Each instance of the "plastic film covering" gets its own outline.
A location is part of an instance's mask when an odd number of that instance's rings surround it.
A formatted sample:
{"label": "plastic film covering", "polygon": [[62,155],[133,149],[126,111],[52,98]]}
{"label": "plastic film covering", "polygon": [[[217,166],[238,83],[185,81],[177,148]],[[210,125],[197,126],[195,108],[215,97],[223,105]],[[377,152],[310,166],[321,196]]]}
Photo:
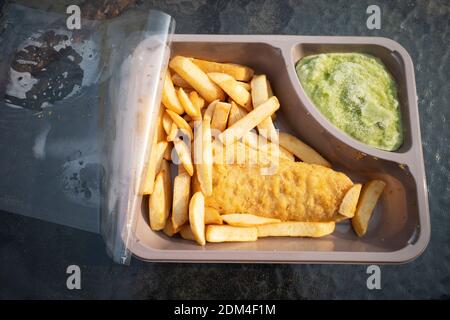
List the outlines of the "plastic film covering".
{"label": "plastic film covering", "polygon": [[138,191],[149,154],[160,103],[163,76],[167,65],[170,41],[174,25],[171,17],[162,12],[150,10],[146,11],[129,9],[114,19],[95,21],[81,18],[80,29],[69,29],[67,22],[68,15],[41,11],[22,6],[11,4],[4,9],[0,24],[0,209],[93,232],[102,232],[109,252],[116,262],[129,264],[130,252],[128,246],[133,235],[135,208],[142,205],[142,197]]}

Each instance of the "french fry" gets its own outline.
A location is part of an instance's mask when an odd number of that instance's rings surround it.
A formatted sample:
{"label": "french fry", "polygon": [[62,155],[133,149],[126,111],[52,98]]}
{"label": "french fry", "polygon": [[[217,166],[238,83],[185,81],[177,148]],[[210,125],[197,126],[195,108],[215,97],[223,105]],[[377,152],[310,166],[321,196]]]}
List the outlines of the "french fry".
{"label": "french fry", "polygon": [[197,109],[192,103],[185,91],[180,86],[177,91],[177,96],[186,113],[193,119],[197,119],[201,116],[200,109]]}
{"label": "french fry", "polygon": [[291,221],[287,222],[283,222],[258,226],[257,225],[258,237],[282,236],[297,237],[320,237],[325,236],[330,234],[334,231],[335,227],[335,222],[304,222]]}
{"label": "french fry", "polygon": [[[253,106],[254,108],[258,106],[266,101],[271,97],[269,94],[268,81],[265,75],[255,75],[251,81],[251,94]],[[258,130],[259,134],[270,140],[278,145],[278,132],[274,125],[271,117],[268,117],[262,121],[258,125]]]}
{"label": "french fry", "polygon": [[205,216],[204,221],[206,225],[211,224],[222,224],[223,222],[222,218],[219,212],[214,208],[209,207],[205,207]]}
{"label": "french fry", "polygon": [[245,116],[248,112],[244,110],[244,109],[240,107],[232,100],[231,99],[231,104],[230,113],[228,119],[228,123],[227,127],[229,127],[233,125],[236,122]]}
{"label": "french fry", "polygon": [[174,86],[176,86],[191,90],[193,89],[191,85],[187,82],[179,75],[176,73],[174,73],[171,78],[172,81]]}
{"label": "french fry", "polygon": [[350,219],[350,218],[340,214],[337,214],[334,219],[335,223],[339,223]]}
{"label": "french fry", "polygon": [[165,173],[162,171],[156,176],[154,190],[150,197],[149,204],[149,216],[150,226],[152,230],[162,230],[165,226],[167,218],[166,214],[168,214],[167,202],[166,201],[167,197],[165,193],[166,191],[164,175]]}
{"label": "french fry", "polygon": [[248,101],[246,106],[243,107],[248,111],[250,111],[254,109],[253,104],[251,97],[250,95],[250,99]]}
{"label": "french fry", "polygon": [[172,205],[172,187],[171,172],[169,163],[167,160],[163,159],[161,162],[160,170],[163,174],[164,189],[165,199],[165,206],[166,210],[165,214],[166,218],[169,216]]}
{"label": "french fry", "polygon": [[195,194],[197,192],[202,192],[198,178],[198,174],[194,174],[194,175],[191,179],[191,194]]}
{"label": "french fry", "polygon": [[170,218],[168,219],[167,220],[165,226],[163,230],[163,231],[167,236],[171,237],[175,235],[178,231],[178,230],[174,228],[173,224]]}
{"label": "french fry", "polygon": [[231,104],[222,102],[219,102],[215,105],[214,112],[211,122],[211,129],[216,129],[220,131],[224,131],[226,129],[229,113],[231,108]]}
{"label": "french fry", "polygon": [[183,140],[177,138],[177,139],[174,140],[174,147],[180,160],[182,164],[185,168],[189,176],[193,176],[194,172],[194,170],[191,157],[191,153],[188,146],[187,145]]}
{"label": "french fry", "polygon": [[378,180],[373,180],[363,185],[355,213],[355,214],[351,221],[352,221],[352,225],[357,235],[361,238],[367,231],[368,225],[374,209],[380,196],[382,193],[386,184],[384,181]]}
{"label": "french fry", "polygon": [[[272,88],[268,79],[267,80],[267,87],[269,98],[273,96],[274,96],[274,94]],[[271,117],[273,121],[276,119],[276,113],[273,113]]]}
{"label": "french fry", "polygon": [[277,157],[279,157],[289,161],[294,161],[293,157],[285,154],[279,147],[279,146],[269,141],[252,131],[250,131],[242,137],[242,142],[248,146],[256,150],[271,154]]}
{"label": "french fry", "polygon": [[179,175],[184,174],[188,174],[186,170],[182,164],[178,164],[177,166],[178,168],[178,172],[177,174]]}
{"label": "french fry", "polygon": [[358,201],[360,193],[362,186],[361,184],[355,184],[347,191],[341,203],[338,212],[342,215],[351,218],[354,216]]}
{"label": "french fry", "polygon": [[199,66],[205,73],[214,72],[218,72],[227,74],[233,77],[234,79],[242,81],[247,81],[251,79],[254,73],[254,71],[250,68],[242,65],[229,63],[220,63],[214,62],[198,59],[192,59],[193,63]]}
{"label": "french fry", "polygon": [[222,225],[208,225],[206,228],[206,240],[209,242],[239,242],[256,241],[258,237],[258,233],[256,227],[238,227]]}
{"label": "french fry", "polygon": [[179,87],[175,87],[175,90],[178,91],[178,89],[182,88],[187,95],[188,95],[192,92],[195,91],[195,90],[187,88]]}
{"label": "french fry", "polygon": [[173,122],[170,117],[166,112],[164,112],[162,118],[162,125],[164,130],[167,136],[168,135],[169,135],[171,130],[172,124]]}
{"label": "french fry", "polygon": [[274,143],[279,144],[278,130],[277,129],[273,123],[272,118],[273,117],[268,117],[262,121],[258,124],[258,133],[265,138],[273,142]]}
{"label": "french fry", "polygon": [[295,156],[290,152],[281,146],[279,144],[278,148],[279,146],[280,151],[284,156],[286,158],[291,161],[295,161]]}
{"label": "french fry", "polygon": [[208,77],[221,88],[238,104],[247,109],[249,109],[249,102],[251,99],[250,93],[244,88],[231,76],[227,74],[223,73],[207,73]]}
{"label": "french fry", "polygon": [[192,103],[199,111],[205,107],[205,100],[201,97],[200,97],[196,91],[192,91],[189,93],[189,97]]}
{"label": "french fry", "polygon": [[215,107],[219,101],[220,100],[216,100],[212,102],[211,102],[206,109],[203,115],[203,119],[206,120],[211,121],[214,113]]}
{"label": "french fry", "polygon": [[219,135],[219,139],[225,144],[232,143],[240,139],[244,135],[248,132],[254,128],[262,121],[276,111],[279,107],[279,102],[277,98],[273,96],[265,102],[261,104],[231,126]]}
{"label": "french fry", "polygon": [[194,159],[196,170],[196,176],[198,180],[200,186],[203,193],[208,196],[212,194],[212,165],[213,161],[211,139],[211,132],[209,120],[204,119],[201,123],[195,130],[194,145]]}
{"label": "french fry", "polygon": [[[223,145],[219,140],[215,140],[212,144],[213,163],[216,164],[237,164],[237,146],[238,142],[234,144],[230,144],[227,146]],[[244,153],[241,152],[238,154],[246,156],[245,152],[245,148],[239,151],[244,151]]]}
{"label": "french fry", "polygon": [[225,94],[222,89],[213,82],[209,78],[201,69],[188,58],[180,56],[176,56],[170,61],[169,66],[174,70],[187,82],[203,97],[206,101],[211,102],[217,99],[221,100],[225,99]]}
{"label": "french fry", "polygon": [[254,75],[250,83],[251,89],[251,95],[254,108],[268,100],[273,95],[269,95],[268,81],[266,75]]}
{"label": "french fry", "polygon": [[312,148],[301,141],[297,138],[287,133],[283,132],[279,132],[279,144],[284,148],[290,152],[303,161],[307,163],[320,165],[331,168],[331,164]]}
{"label": "french fry", "polygon": [[177,230],[188,221],[189,215],[190,186],[191,182],[191,178],[188,173],[183,173],[176,176],[174,180],[173,200],[172,211],[172,215],[171,219],[174,229]]}
{"label": "french fry", "polygon": [[196,192],[191,199],[189,205],[189,220],[191,229],[193,234],[196,241],[199,245],[205,245],[205,227],[204,220],[205,212],[204,197],[201,192]]}
{"label": "french fry", "polygon": [[170,72],[168,71],[167,71],[165,76],[165,80],[163,88],[162,98],[162,102],[165,107],[170,110],[177,114],[181,114],[185,111],[184,110],[182,106],[177,97],[177,95],[173,84],[170,76]]}
{"label": "french fry", "polygon": [[251,227],[261,225],[281,222],[280,219],[269,218],[257,216],[252,214],[242,214],[236,213],[238,214],[226,214],[221,216],[222,220],[227,224],[232,226],[241,227]]}
{"label": "french fry", "polygon": [[155,135],[156,133],[156,142],[166,141],[166,134],[164,130],[163,123],[163,117],[165,113],[165,111],[164,113],[165,107],[162,105],[160,105],[160,111],[156,124]]}
{"label": "french fry", "polygon": [[[235,150],[235,163],[237,164],[241,164],[252,165],[257,164],[262,165],[267,163],[263,157],[263,156],[267,155],[265,154],[251,148],[250,148],[241,142],[237,142],[235,145],[236,149]],[[230,150],[227,145],[226,149],[227,155],[228,160],[229,158],[229,152]]]}
{"label": "french fry", "polygon": [[147,168],[146,173],[144,177],[140,193],[143,194],[152,194],[154,187],[155,178],[159,169],[164,156],[165,151],[168,145],[168,143],[164,141],[155,144],[151,151],[150,158],[147,163]]}
{"label": "french fry", "polygon": [[189,139],[193,140],[192,139],[193,137],[193,133],[192,129],[186,121],[180,116],[174,112],[170,110],[166,110],[167,114],[171,117],[172,121],[176,124],[176,126],[180,129],[186,134],[188,135]]}
{"label": "french fry", "polygon": [[178,128],[176,124],[172,121],[169,133],[167,135],[167,140],[168,142],[172,142],[177,138],[178,132]]}
{"label": "french fry", "polygon": [[254,165],[256,164],[264,166],[273,163],[274,159],[273,155],[251,148],[247,146],[243,143],[239,141],[233,144],[230,144],[225,146],[216,140],[212,145],[213,147],[213,163],[220,164],[239,164]]}
{"label": "french fry", "polygon": [[148,152],[148,159],[144,165],[142,169],[142,178],[136,182],[140,183],[139,184],[138,189],[138,193],[143,195],[145,194],[149,194],[153,191],[153,186],[156,175],[158,173],[161,160],[161,153],[165,153],[164,148],[168,146],[164,143],[158,146],[158,142],[164,142],[165,134],[162,122],[163,122],[164,111],[165,107],[161,104],[160,105],[159,112],[157,121],[156,121],[151,148]]}
{"label": "french fry", "polygon": [[[211,144],[212,148],[213,164],[224,164],[228,162],[226,162],[225,153],[225,146],[218,140],[214,140]],[[233,144],[228,146],[231,147],[235,145]]]}
{"label": "french fry", "polygon": [[240,85],[245,89],[248,91],[252,90],[251,89],[251,85],[249,83],[240,81],[237,81],[239,85]]}
{"label": "french fry", "polygon": [[180,229],[179,233],[182,238],[186,240],[190,240],[194,241],[196,240],[193,233],[192,232],[190,225],[185,225]]}

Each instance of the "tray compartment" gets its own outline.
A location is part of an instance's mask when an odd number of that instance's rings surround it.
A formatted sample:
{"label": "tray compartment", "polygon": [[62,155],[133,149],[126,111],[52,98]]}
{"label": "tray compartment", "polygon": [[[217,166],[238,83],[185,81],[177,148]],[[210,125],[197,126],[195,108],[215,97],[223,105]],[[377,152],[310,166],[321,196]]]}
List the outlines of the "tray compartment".
{"label": "tray compartment", "polygon": [[[412,143],[410,124],[409,103],[407,93],[407,76],[405,70],[405,62],[399,52],[378,44],[374,44],[330,43],[311,43],[306,42],[297,44],[292,47],[292,55],[291,66],[294,66],[295,73],[295,64],[302,58],[306,56],[322,53],[365,53],[380,58],[385,65],[389,72],[393,77],[397,84],[398,96],[400,104],[403,128],[404,138],[402,146],[398,150],[390,152],[401,153],[405,153],[411,149]],[[300,87],[300,81],[297,81]]]}

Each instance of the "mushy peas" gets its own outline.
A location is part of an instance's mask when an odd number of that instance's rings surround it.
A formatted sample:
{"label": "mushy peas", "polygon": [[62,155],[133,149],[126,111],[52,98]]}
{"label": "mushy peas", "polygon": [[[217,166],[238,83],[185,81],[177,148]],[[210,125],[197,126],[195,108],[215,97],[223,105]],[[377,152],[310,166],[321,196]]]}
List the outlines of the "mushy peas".
{"label": "mushy peas", "polygon": [[403,137],[400,110],[397,94],[396,83],[383,64],[379,59],[367,54],[353,53],[331,53],[307,56],[300,60],[296,66],[297,74],[304,89],[309,97],[322,114],[327,118],[337,127],[361,142],[380,149],[391,151],[398,149],[403,141]]}

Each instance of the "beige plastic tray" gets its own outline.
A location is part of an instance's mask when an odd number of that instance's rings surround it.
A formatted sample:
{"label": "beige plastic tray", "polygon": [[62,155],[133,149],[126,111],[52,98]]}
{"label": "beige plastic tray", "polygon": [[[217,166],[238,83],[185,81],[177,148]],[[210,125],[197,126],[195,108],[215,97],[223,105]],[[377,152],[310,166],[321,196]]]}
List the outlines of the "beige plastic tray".
{"label": "beige plastic tray", "polygon": [[[366,37],[339,37],[212,35],[174,35],[171,55],[181,54],[216,61],[234,62],[250,66],[258,73],[266,73],[282,106],[277,113],[276,125],[282,130],[291,132],[313,147],[331,161],[334,169],[345,172],[356,182],[364,182],[376,178],[386,181],[387,185],[374,212],[367,234],[361,239],[356,236],[349,222],[337,224],[334,234],[320,239],[296,238],[267,238],[249,243],[226,243],[218,244],[208,243],[205,248],[180,238],[170,238],[161,232],[154,232],[149,228],[147,204],[143,202],[142,209],[139,213],[131,250],[137,258],[152,261],[207,262],[305,263],[401,263],[410,261],[420,255],[427,245],[430,235],[429,211],[421,140],[413,64],[407,51],[397,43],[386,38]],[[305,94],[295,73],[295,63],[304,56],[325,52],[364,52],[379,57],[385,64],[398,83],[399,95],[404,126],[404,143],[398,151],[390,152],[373,148],[359,142],[334,127],[314,106]]]}

